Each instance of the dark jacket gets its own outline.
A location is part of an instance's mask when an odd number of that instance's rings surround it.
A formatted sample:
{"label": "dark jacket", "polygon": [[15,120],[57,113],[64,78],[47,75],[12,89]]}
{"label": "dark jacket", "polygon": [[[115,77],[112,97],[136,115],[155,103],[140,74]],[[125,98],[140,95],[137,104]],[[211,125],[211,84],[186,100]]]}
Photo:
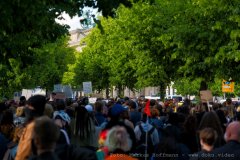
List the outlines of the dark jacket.
{"label": "dark jacket", "polygon": [[59,160],[59,159],[55,153],[51,152],[45,152],[37,156],[30,157],[29,160]]}
{"label": "dark jacket", "polygon": [[57,146],[55,152],[58,156],[60,160],[97,160],[96,151],[90,149],[86,147],[78,147],[74,145],[60,145],[62,146]]}
{"label": "dark jacket", "polygon": [[224,145],[224,146],[217,148],[212,152],[214,155],[214,159],[219,159],[219,160],[223,159],[234,160],[239,160],[240,158],[240,143],[234,140],[231,140]]}

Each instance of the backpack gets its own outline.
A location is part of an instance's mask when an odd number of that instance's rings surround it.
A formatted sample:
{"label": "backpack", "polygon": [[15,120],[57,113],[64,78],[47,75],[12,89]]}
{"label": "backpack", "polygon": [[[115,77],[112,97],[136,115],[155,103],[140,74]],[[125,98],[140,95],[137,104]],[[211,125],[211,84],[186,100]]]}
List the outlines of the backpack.
{"label": "backpack", "polygon": [[[137,150],[144,153],[143,154],[145,153],[146,146],[147,148],[147,153],[151,155],[154,151],[154,147],[153,142],[151,136],[153,133],[155,129],[154,127],[151,128],[148,132],[148,133],[146,132],[144,130],[142,126],[143,125],[139,125],[139,130],[140,128],[141,134],[140,139],[137,144],[138,144]],[[147,146],[146,145],[146,133],[147,133]]]}

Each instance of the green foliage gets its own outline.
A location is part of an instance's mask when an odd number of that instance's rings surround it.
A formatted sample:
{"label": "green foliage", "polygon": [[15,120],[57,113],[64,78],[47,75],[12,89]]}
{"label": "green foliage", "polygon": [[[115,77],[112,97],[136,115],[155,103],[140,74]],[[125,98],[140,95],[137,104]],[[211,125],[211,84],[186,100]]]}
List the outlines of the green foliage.
{"label": "green foliage", "polygon": [[161,0],[151,3],[144,1],[134,3],[131,9],[121,6],[118,8],[115,18],[101,18],[101,24],[102,30],[95,28],[85,41],[87,45],[84,50],[77,63],[73,72],[77,78],[76,82],[80,83],[85,80],[94,80],[97,85],[102,86],[99,79],[99,73],[107,73],[105,77],[106,84],[110,84],[122,89],[126,87],[133,89],[149,86],[161,86],[163,90],[171,81],[175,82],[174,86],[177,88],[178,92],[184,95],[193,94],[198,95],[201,81],[205,81],[213,91],[214,94],[220,95],[219,82],[223,78],[231,76],[237,79],[239,68],[239,40],[239,1],[230,2],[217,0],[209,2],[204,0],[202,1],[176,0],[178,1]]}

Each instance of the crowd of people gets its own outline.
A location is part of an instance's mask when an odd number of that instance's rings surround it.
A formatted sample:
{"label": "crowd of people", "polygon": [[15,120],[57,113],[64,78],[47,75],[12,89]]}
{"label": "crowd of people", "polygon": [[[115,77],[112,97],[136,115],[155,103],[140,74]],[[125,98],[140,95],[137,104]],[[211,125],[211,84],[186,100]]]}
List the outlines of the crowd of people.
{"label": "crowd of people", "polygon": [[[210,107],[203,103],[197,104],[193,104],[187,99],[180,105],[172,99],[163,102],[155,100],[150,100],[142,98],[136,99],[132,99],[128,97],[106,100],[98,98],[94,104],[89,103],[88,97],[82,97],[74,101],[70,99],[52,99],[51,101],[44,96],[40,95],[34,95],[27,100],[24,96],[20,97],[20,101],[6,100],[0,103],[0,159],[7,160],[64,160],[68,159],[75,160],[137,160],[151,160],[168,159],[175,160],[228,159],[240,159],[240,106],[233,104],[229,98],[222,104],[215,103]],[[149,113],[145,112],[148,107]]]}

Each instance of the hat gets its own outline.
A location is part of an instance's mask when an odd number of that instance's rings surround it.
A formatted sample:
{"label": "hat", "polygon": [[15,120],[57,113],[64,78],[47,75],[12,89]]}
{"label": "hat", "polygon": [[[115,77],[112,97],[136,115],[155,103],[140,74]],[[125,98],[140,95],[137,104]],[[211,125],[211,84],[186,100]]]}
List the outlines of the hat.
{"label": "hat", "polygon": [[93,107],[90,105],[86,105],[85,107],[88,112],[92,112],[93,111]]}
{"label": "hat", "polygon": [[128,110],[128,108],[126,108],[119,104],[114,104],[112,108],[111,109],[110,114],[113,116],[117,116],[123,112]]}

